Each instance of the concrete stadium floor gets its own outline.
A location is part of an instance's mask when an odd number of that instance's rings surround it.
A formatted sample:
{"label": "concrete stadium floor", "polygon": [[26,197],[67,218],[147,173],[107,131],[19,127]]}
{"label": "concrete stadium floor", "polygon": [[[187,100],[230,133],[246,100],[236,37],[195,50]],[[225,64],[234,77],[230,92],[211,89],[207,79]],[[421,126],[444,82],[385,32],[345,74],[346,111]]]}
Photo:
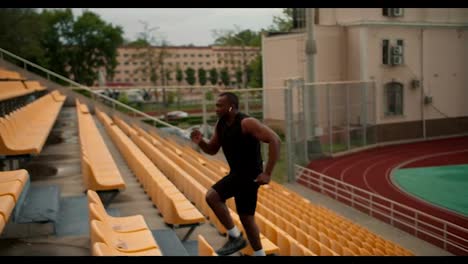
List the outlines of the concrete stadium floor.
{"label": "concrete stadium floor", "polygon": [[[61,196],[74,196],[83,195],[84,187],[82,183],[80,156],[75,106],[64,106],[41,154],[30,161],[23,167],[29,171],[32,185],[51,184],[59,184],[61,191]],[[78,236],[56,237],[51,230],[51,224],[17,224],[6,228],[0,240],[0,256],[90,256],[90,242],[88,236]],[[418,256],[447,256],[451,254],[397,229],[323,195],[316,193],[297,184],[285,184],[286,187],[302,195],[314,203],[327,207],[344,216],[375,232],[385,238],[395,242],[409,249]],[[109,207],[119,209],[121,216],[141,214],[151,229],[158,229],[167,227],[153,205],[127,166],[124,160],[99,121],[94,119],[128,187],[116,197]],[[215,228],[207,222],[195,229],[189,239],[196,240],[198,234],[202,234],[211,245],[216,249],[222,246],[226,238],[220,235]],[[187,229],[176,230],[177,235],[182,238]]]}

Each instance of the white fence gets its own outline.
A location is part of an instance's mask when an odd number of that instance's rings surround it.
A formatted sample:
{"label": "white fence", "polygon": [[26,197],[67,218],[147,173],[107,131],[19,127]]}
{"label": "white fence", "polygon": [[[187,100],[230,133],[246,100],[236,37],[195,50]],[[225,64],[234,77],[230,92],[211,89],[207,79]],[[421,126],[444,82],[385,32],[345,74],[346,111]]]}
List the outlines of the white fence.
{"label": "white fence", "polygon": [[312,189],[349,205],[372,216],[403,230],[457,255],[464,255],[468,254],[468,229],[442,219],[435,217],[423,212],[396,202],[374,193],[367,191],[331,177],[301,166],[295,164],[295,176],[297,181]]}

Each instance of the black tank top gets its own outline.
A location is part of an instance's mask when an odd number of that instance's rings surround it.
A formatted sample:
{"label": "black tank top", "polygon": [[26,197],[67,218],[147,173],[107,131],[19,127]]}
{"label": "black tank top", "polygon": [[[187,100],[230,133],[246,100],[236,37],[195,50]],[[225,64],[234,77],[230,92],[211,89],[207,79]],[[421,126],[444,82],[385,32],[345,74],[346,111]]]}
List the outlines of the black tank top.
{"label": "black tank top", "polygon": [[241,121],[249,116],[238,111],[233,122],[229,127],[224,118],[219,120],[216,128],[224,154],[230,167],[232,173],[238,174],[240,177],[248,179],[255,179],[263,170],[262,160],[260,146],[260,141],[251,135],[242,133]]}

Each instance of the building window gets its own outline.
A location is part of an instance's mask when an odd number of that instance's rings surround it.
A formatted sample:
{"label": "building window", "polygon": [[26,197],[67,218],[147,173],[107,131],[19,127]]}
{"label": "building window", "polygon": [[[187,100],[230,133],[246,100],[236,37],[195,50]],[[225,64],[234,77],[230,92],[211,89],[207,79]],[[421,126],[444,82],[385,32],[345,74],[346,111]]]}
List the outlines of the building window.
{"label": "building window", "polygon": [[385,65],[389,65],[391,64],[390,59],[391,58],[390,53],[390,47],[389,42],[391,42],[387,39],[383,39],[382,44],[382,63]]}
{"label": "building window", "polygon": [[385,104],[384,102],[385,110],[385,115],[388,116],[403,115],[403,84],[398,82],[390,82],[385,85],[384,90]]}
{"label": "building window", "polygon": [[292,26],[293,29],[305,28],[306,19],[305,12],[305,8],[293,8],[292,13],[292,21],[293,25]]}

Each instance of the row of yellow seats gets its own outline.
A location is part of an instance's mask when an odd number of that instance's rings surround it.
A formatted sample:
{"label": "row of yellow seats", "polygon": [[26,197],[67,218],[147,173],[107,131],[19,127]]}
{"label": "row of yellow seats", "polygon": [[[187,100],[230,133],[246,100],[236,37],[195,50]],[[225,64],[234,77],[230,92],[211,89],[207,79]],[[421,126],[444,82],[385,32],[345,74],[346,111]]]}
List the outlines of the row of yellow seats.
{"label": "row of yellow seats", "polygon": [[[190,151],[180,146],[176,146],[177,143],[163,138],[151,133],[161,141],[166,142],[174,150],[174,154],[176,153],[183,157],[183,160],[188,162],[199,169],[203,167],[210,171],[210,175],[215,176],[208,181],[206,176],[203,180],[207,182],[206,187],[209,187],[227,171],[218,164],[216,164],[208,169],[206,166],[212,162],[205,162],[201,157],[196,157],[196,160],[191,157],[197,155],[190,155]],[[278,241],[275,237],[266,236],[266,242],[261,242],[265,245],[263,246],[268,248],[268,242],[278,248],[279,246],[279,255],[316,255],[293,239],[286,240],[287,234],[283,232],[279,235],[282,236]],[[234,213],[235,205],[232,199],[230,199],[227,204],[234,219],[239,217]],[[216,218],[214,222],[216,227],[224,232],[224,228]],[[269,225],[271,229],[279,229],[276,225],[271,222],[266,223],[262,221],[262,224]],[[255,217],[260,218],[264,218],[258,211]],[[193,176],[198,174],[194,171],[189,172]],[[201,176],[197,176],[197,180],[201,181]],[[260,231],[265,233],[265,228]],[[218,175],[215,175],[217,171]],[[215,218],[214,214],[212,217]],[[281,242],[281,245],[278,243]]]}
{"label": "row of yellow seats", "polygon": [[[321,234],[308,239],[312,240],[306,243],[303,239],[299,239],[304,242],[302,244],[298,243],[294,238],[297,231],[298,234],[299,232],[303,233],[303,231],[299,229],[292,223],[286,223],[284,219],[280,219],[276,222],[285,228],[277,231],[280,232],[289,232],[289,235],[293,234],[289,240],[290,245],[286,245],[285,242],[281,243],[282,247],[280,245],[281,253],[279,254],[287,255],[291,254],[292,255],[340,255],[344,250],[338,250],[338,247],[334,247],[336,243],[331,243],[330,240],[325,233],[319,232]],[[208,162],[213,164],[212,168],[219,168],[221,171],[225,170],[225,166],[222,162],[218,161],[214,161],[212,162]],[[288,217],[285,214],[281,216],[287,220],[294,220],[294,218]],[[315,251],[312,252],[306,248],[303,244],[307,245],[311,245],[311,248]],[[277,205],[272,205],[268,202],[267,206],[274,207],[272,206],[281,207]],[[351,250],[347,251],[348,256],[353,254]],[[274,229],[275,225],[273,224],[270,230]],[[167,140],[173,145],[177,144]],[[360,251],[355,252],[358,256]],[[302,234],[302,238],[303,237],[307,234]],[[259,194],[260,200],[262,195]],[[272,239],[276,239],[273,235]],[[284,238],[283,241],[288,241]],[[307,199],[301,198],[305,201]],[[263,201],[259,201],[260,204]],[[280,218],[280,216],[276,217]],[[297,220],[295,223],[297,224]],[[268,224],[272,224],[271,222]],[[336,252],[336,250],[340,252]],[[371,253],[373,252],[369,250]]]}
{"label": "row of yellow seats", "polygon": [[[273,185],[270,189],[264,189],[263,193],[266,197],[265,202],[270,204],[271,207],[275,206],[276,211],[282,211],[286,218],[316,237],[325,234],[320,239],[328,245],[332,243],[326,241],[336,241],[338,236],[344,236],[347,242],[343,242],[342,246],[347,246],[346,243],[351,248],[367,249],[372,255],[374,251],[378,254],[393,255],[412,255],[412,253],[390,241],[386,240],[348,220],[327,209],[312,205],[310,202],[306,201],[298,195],[282,190],[277,186]],[[381,245],[381,250],[372,250],[369,245]],[[360,250],[354,250],[355,254],[360,254]],[[277,189],[277,192],[272,192],[272,189]],[[277,195],[282,192],[284,195]],[[389,250],[393,248],[396,250]]]}
{"label": "row of yellow seats", "polygon": [[[178,150],[177,147],[169,143],[169,141],[152,133],[150,135],[141,129],[137,128],[138,133],[149,139],[157,146],[161,153],[157,160],[163,159],[163,155],[168,157],[167,163],[172,164],[173,167],[181,169],[184,173],[188,173],[196,182],[204,182],[202,189],[199,193],[204,198],[205,191],[215,182],[204,176],[201,170],[203,165],[195,163],[190,163],[188,160],[192,158],[182,151]],[[202,198],[202,211],[207,214],[210,220],[218,230],[220,233],[225,234],[226,230],[219,220],[208,206],[205,200]],[[267,254],[279,254],[279,247],[273,243],[266,237],[262,234],[260,234],[261,241],[264,249]],[[232,210],[235,205],[233,199],[228,200],[229,209],[235,224],[237,226],[243,231],[243,228],[238,215]],[[249,244],[248,246],[241,251],[245,255],[252,255],[253,251]],[[190,188],[190,185],[184,188]],[[245,236],[247,232],[243,232]]]}
{"label": "row of yellow seats", "polygon": [[[172,154],[172,159],[179,159],[195,167],[199,170],[198,172],[192,168],[189,171],[190,175],[194,176],[199,182],[205,182],[205,187],[208,188],[218,179],[227,173],[226,169],[216,165],[210,166],[211,162],[207,162],[201,157],[196,157],[198,153],[191,153],[190,150],[178,145],[172,140],[161,137],[155,133],[151,132],[151,134],[156,139],[163,143],[174,152]],[[289,250],[289,246],[283,245],[283,248],[279,247],[267,237],[261,234],[262,243],[266,252],[270,254],[291,255],[291,251]],[[210,215],[210,219],[220,232],[221,233],[226,231],[215,215],[211,211]],[[235,206],[233,199],[229,199],[227,202],[230,212],[234,219],[238,219],[238,215],[234,212]],[[244,254],[248,255],[252,254],[251,248],[249,247],[243,250]],[[199,175],[202,170],[205,172],[209,171],[209,173],[205,173],[205,175]],[[184,166],[185,169],[190,168],[190,166]],[[208,179],[207,175],[209,175],[213,178]],[[307,255],[307,251],[305,253],[299,255]],[[255,216],[261,217],[260,213]],[[240,222],[239,222],[240,229],[242,226]],[[294,245],[298,243],[293,241]],[[272,223],[268,223],[269,225],[273,225]],[[176,157],[176,154],[181,157]],[[292,251],[294,255],[296,252]]]}
{"label": "row of yellow seats", "polygon": [[204,222],[204,217],[176,187],[166,177],[151,161],[140,148],[131,141],[120,128],[116,126],[114,122],[104,113],[97,109],[96,111],[99,119],[103,122],[106,129],[117,146],[131,169],[134,173],[146,192],[151,198],[153,203],[159,210],[162,215],[164,220],[167,224],[178,225],[196,224]]}
{"label": "row of yellow seats", "polygon": [[78,124],[79,137],[81,148],[81,160],[83,180],[86,189],[97,191],[114,190],[124,190],[126,185],[117,166],[102,137],[99,132],[86,104],[80,103],[78,99],[75,100],[76,105]]}
{"label": "row of yellow seats", "polygon": [[1,171],[0,174],[0,234],[2,233],[5,226],[8,222],[11,215],[26,184],[29,179],[29,175],[27,171],[23,169],[18,170],[10,171]]}
{"label": "row of yellow seats", "polygon": [[15,71],[12,71],[1,68],[0,71],[0,80],[24,80],[25,78],[21,76],[21,74]]}
{"label": "row of yellow seats", "polygon": [[40,98],[33,102],[19,109],[14,111],[0,119],[0,155],[21,155],[25,154],[38,155],[41,151],[63,104],[65,99],[59,94],[54,92]]}
{"label": "row of yellow seats", "polygon": [[90,237],[92,253],[93,256],[161,256],[162,254],[159,247],[145,221],[142,215],[137,215],[122,217],[111,217],[106,211],[97,193],[91,190],[87,190],[90,227]]}
{"label": "row of yellow seats", "polygon": [[37,91],[47,90],[46,89],[46,88],[42,86],[39,82],[35,81],[0,81],[0,101],[6,100],[33,93]]}
{"label": "row of yellow seats", "polygon": [[[266,229],[271,230],[278,230],[273,235],[271,231],[266,235],[271,241],[279,246],[279,255],[293,255],[297,256],[308,255],[338,255],[325,245],[321,245],[322,250],[321,254],[319,251],[312,252],[294,238],[287,234],[286,230],[282,230],[274,223],[267,220],[262,222],[262,226],[268,226],[268,228],[264,227],[262,232],[266,232]],[[150,133],[173,148],[174,152],[183,155],[183,160],[188,161],[194,166],[201,167],[196,165],[198,163],[211,172],[208,174],[211,178],[210,185],[227,173],[227,168],[222,162],[209,160],[207,162],[198,152],[194,152],[191,148],[178,145],[173,141],[169,139],[165,139],[154,133]],[[230,209],[234,210],[235,208],[234,203],[229,203],[232,200],[228,200],[228,205]],[[256,215],[257,219],[264,218],[259,210]],[[222,229],[222,225],[216,221],[214,221],[216,226],[220,225],[219,229]],[[279,241],[277,238],[277,234],[281,232]],[[319,241],[315,241],[316,245],[321,244]],[[193,176],[195,173],[189,173]],[[259,207],[261,203],[259,199]]]}
{"label": "row of yellow seats", "polygon": [[[145,131],[137,126],[129,126],[123,120],[114,117],[115,123],[122,125],[122,130],[126,131],[137,144],[152,160],[158,166],[162,166],[161,170],[165,171],[174,176],[171,180],[178,186],[185,195],[195,203],[205,216],[208,216],[211,221],[221,233],[226,233],[226,231],[212,211],[208,206],[204,198],[207,189],[204,185],[210,186],[214,183],[202,175],[203,174],[186,161],[191,158],[174,147],[166,140],[153,133],[149,134]],[[278,247],[272,243],[265,236],[261,235],[262,243],[267,254],[278,254]],[[242,251],[246,255],[250,255],[254,252],[249,245]],[[238,215],[235,212],[231,211],[234,219],[237,219],[236,225],[238,225],[242,228]],[[230,204],[234,205],[233,199],[229,199]],[[205,184],[202,185],[198,182],[203,180]],[[179,177],[181,175],[184,177]]]}

